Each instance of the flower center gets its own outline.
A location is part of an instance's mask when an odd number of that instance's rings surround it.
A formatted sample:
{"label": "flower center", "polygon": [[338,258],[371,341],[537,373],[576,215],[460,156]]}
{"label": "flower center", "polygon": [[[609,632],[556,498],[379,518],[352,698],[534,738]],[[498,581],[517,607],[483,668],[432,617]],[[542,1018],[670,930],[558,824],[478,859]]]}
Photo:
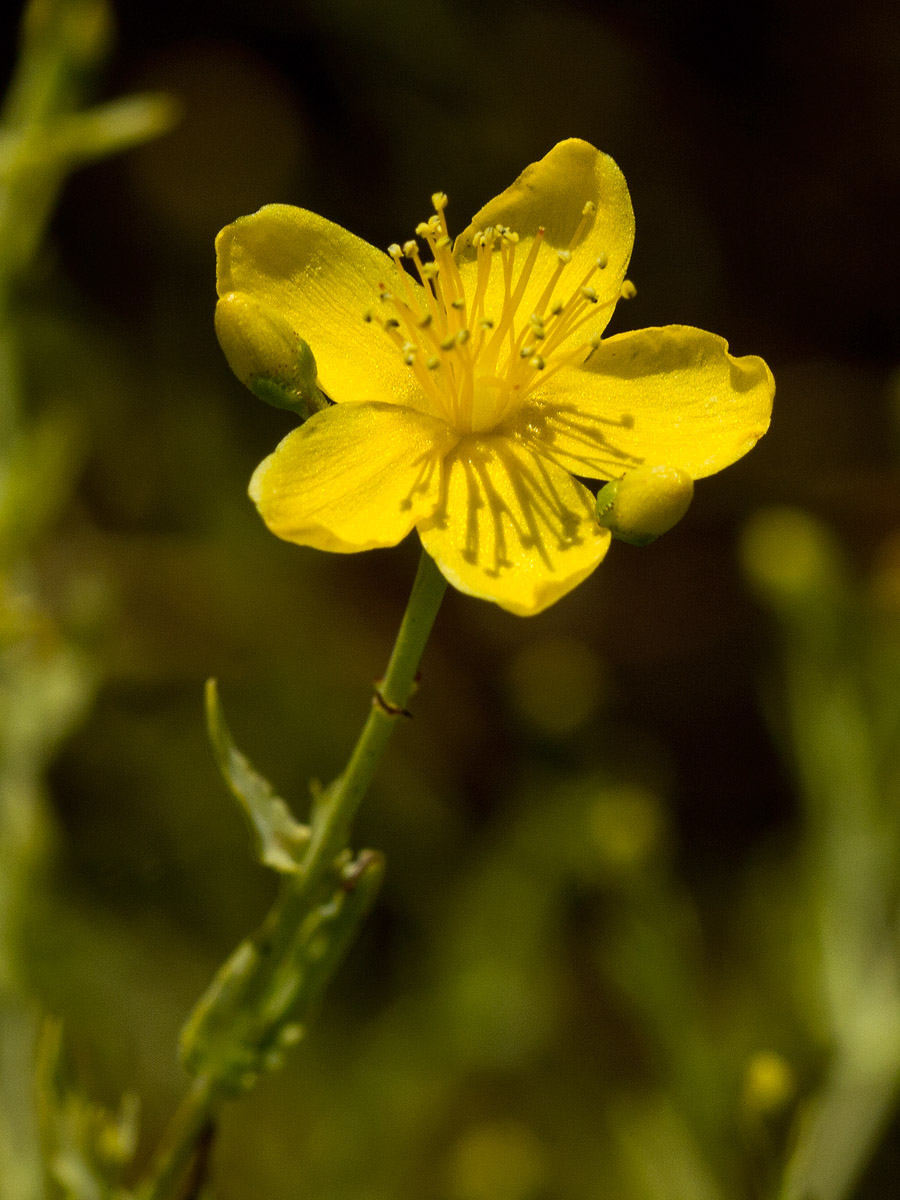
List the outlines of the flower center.
{"label": "flower center", "polygon": [[[538,386],[563,366],[581,361],[599,344],[599,334],[572,339],[575,332],[617,301],[620,294],[602,303],[590,283],[595,273],[607,267],[607,255],[601,254],[582,277],[560,284],[572,260],[572,249],[580,242],[593,219],[597,207],[590,201],[583,206],[581,221],[567,249],[557,251],[549,272],[547,268],[548,254],[540,255],[545,231],[540,227],[526,250],[517,233],[504,226],[489,227],[474,234],[475,266],[463,274],[453,255],[445,217],[447,196],[437,192],[432,198],[435,214],[416,228],[416,234],[426,241],[433,258],[423,263],[416,240],[387,248],[397,268],[399,286],[394,292],[381,284],[379,310],[365,313],[365,320],[377,319],[394,342],[427,399],[429,409],[465,434],[489,432],[511,415]],[[546,284],[535,302],[530,282],[546,274]],[[411,262],[422,286],[417,287],[403,260]],[[532,298],[528,305],[523,303],[527,292]],[[541,272],[534,274],[540,256]]]}

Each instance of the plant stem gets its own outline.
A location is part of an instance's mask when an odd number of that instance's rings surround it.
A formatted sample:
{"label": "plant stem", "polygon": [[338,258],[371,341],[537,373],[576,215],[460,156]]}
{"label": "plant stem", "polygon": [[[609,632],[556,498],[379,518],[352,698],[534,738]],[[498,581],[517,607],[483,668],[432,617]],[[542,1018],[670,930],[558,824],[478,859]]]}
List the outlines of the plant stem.
{"label": "plant stem", "polygon": [[[312,812],[310,840],[300,873],[285,876],[278,896],[263,924],[268,954],[260,968],[255,995],[264,997],[269,979],[278,970],[285,948],[292,943],[301,924],[317,900],[322,881],[348,843],[352,821],[375,774],[394,727],[404,717],[414,687],[419,664],[447,585],[431,558],[423,551],[409,600],[384,677],[373,698],[371,710],[344,771],[316,799]],[[163,1136],[137,1194],[141,1200],[169,1200],[182,1178],[198,1142],[225,1098],[223,1083],[208,1073],[197,1075]]]}
{"label": "plant stem", "polygon": [[192,1082],[164,1133],[155,1153],[150,1176],[138,1193],[142,1198],[162,1198],[173,1194],[197,1145],[204,1130],[212,1117],[216,1101],[215,1084],[208,1076],[198,1076]]}
{"label": "plant stem", "polygon": [[351,823],[372,780],[395,725],[407,714],[406,709],[413,691],[420,661],[447,585],[430,556],[423,551],[410,597],[381,686],[376,692],[370,713],[345,770],[326,791],[314,819],[311,839],[304,871],[309,876],[329,865],[346,844]]}

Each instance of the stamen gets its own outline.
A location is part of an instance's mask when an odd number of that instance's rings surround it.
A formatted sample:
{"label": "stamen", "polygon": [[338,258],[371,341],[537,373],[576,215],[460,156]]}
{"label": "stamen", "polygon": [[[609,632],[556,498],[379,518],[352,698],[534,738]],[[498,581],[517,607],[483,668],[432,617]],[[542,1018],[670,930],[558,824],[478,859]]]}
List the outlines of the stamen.
{"label": "stamen", "polygon": [[[523,297],[537,259],[539,250],[543,242],[545,232],[543,227],[539,227],[528,255],[520,273],[515,292],[504,303],[501,324],[484,351],[492,371],[506,330],[506,326],[512,322]],[[484,288],[488,282],[485,277]],[[488,262],[488,274],[491,267]]]}
{"label": "stamen", "polygon": [[572,251],[580,242],[588,226],[592,220],[596,212],[596,204],[589,200],[585,204],[582,210],[582,219],[577,227],[569,244],[569,251]]}
{"label": "stamen", "polygon": [[[572,348],[572,334],[615,300],[605,301],[590,284],[592,274],[607,267],[607,254],[597,256],[565,300],[553,295],[596,213],[596,203],[587,201],[570,244],[544,260],[551,269],[536,286],[541,289],[537,303],[519,314],[533,280],[546,235],[541,227],[529,243],[525,259],[516,263],[520,234],[502,223],[476,231],[469,240],[475,258],[468,296],[456,258],[446,219],[447,195],[438,191],[431,196],[434,214],[415,228],[431,251],[431,260],[423,263],[416,240],[391,244],[386,250],[402,280],[394,292],[380,284],[379,298],[391,314],[377,317],[426,395],[431,409],[462,432],[490,432],[538,385],[567,364],[584,359],[599,342],[598,334]],[[484,306],[489,295],[495,296],[500,310],[488,315]],[[495,266],[502,274],[492,289],[491,272]],[[622,296],[634,294],[628,281],[622,286]],[[375,314],[370,310],[362,315],[369,322]]]}
{"label": "stamen", "polygon": [[637,294],[637,289],[634,283],[629,280],[625,280],[622,285],[620,295],[622,299],[627,300],[635,298]]}
{"label": "stamen", "polygon": [[572,257],[571,252],[565,250],[557,252],[557,263],[554,272],[543,293],[537,305],[535,310],[538,315],[541,315],[549,302],[561,275],[566,266],[570,263]]}
{"label": "stamen", "polygon": [[448,198],[446,194],[442,192],[436,192],[431,196],[431,201],[437,215],[438,220],[446,236],[446,228],[444,220],[444,211],[448,203]]}

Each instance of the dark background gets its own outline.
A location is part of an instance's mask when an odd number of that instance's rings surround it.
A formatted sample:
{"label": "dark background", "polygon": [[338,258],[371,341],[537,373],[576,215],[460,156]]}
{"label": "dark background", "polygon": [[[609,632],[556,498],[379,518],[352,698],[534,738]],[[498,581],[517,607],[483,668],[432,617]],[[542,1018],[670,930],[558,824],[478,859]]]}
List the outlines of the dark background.
{"label": "dark background", "polygon": [[[391,866],[383,900],[333,995],[317,1061],[304,1049],[285,1075],[248,1100],[225,1137],[223,1196],[395,1195],[338,1181],[329,1135],[296,1151],[320,1169],[301,1191],[268,1122],[309,1121],[307,1090],[340,1112],[339,1057],[341,1020],[360,1038],[386,1028],[440,970],[467,880],[532,809],[540,813],[565,780],[601,779],[651,795],[663,805],[674,872],[691,891],[715,962],[747,864],[797,831],[794,790],[759,697],[777,659],[772,631],[741,577],[736,545],[743,523],[759,507],[784,502],[809,509],[835,528],[860,579],[869,579],[900,516],[896,469],[900,303],[900,8],[894,3],[530,3],[343,0],[149,4],[130,1],[117,12],[117,41],[97,96],[164,89],[184,105],[181,125],[156,143],[77,174],[66,189],[35,291],[51,304],[60,328],[55,352],[72,378],[90,433],[78,498],[47,558],[47,578],[75,570],[96,588],[89,641],[101,676],[95,705],[52,769],[51,793],[61,832],[56,872],[62,910],[36,974],[40,990],[68,1019],[89,1077],[101,1092],[134,1085],[148,1094],[147,1129],[156,1129],[180,1084],[169,1055],[178,1024],[211,967],[264,911],[271,883],[254,865],[203,740],[202,681],[216,674],[238,742],[300,809],[309,776],[331,777],[342,765],[390,646],[415,566],[416,545],[342,559],[282,544],[267,534],[244,494],[251,470],[291,426],[289,415],[265,408],[231,376],[213,336],[214,236],[223,224],[272,200],[310,207],[380,246],[409,237],[437,188],[447,191],[455,227],[562,137],[581,136],[614,156],[629,182],[638,228],[631,269],[638,297],[618,310],[612,329],[690,323],[727,337],[734,352],[765,356],[779,385],[771,432],[746,460],[699,485],[691,513],[679,527],[646,551],[616,544],[595,576],[546,613],[527,621],[450,593],[428,653],[414,723],[400,734],[361,821],[360,840],[386,849]],[[584,927],[597,921],[593,883],[562,882],[563,1045],[588,1036],[600,1073],[642,1074],[641,1053],[610,1049],[622,1014],[583,977]],[[478,1050],[454,1060],[452,1095],[413,1148],[395,1145],[396,1157],[436,1162],[470,1119],[504,1119],[533,1063],[524,1033],[509,1066]],[[564,1072],[543,1093],[572,1122]],[[445,1195],[410,1168],[407,1195]],[[357,1078],[351,1106],[379,1106]],[[415,1042],[396,1052],[421,1066]]]}

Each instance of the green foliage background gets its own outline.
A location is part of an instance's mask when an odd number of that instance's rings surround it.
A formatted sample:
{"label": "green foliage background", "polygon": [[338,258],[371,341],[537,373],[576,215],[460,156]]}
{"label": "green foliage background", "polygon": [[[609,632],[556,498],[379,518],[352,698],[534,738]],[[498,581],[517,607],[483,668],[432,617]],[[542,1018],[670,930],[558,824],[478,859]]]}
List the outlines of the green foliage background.
{"label": "green foliage background", "polygon": [[[203,680],[216,675],[237,741],[300,812],[312,777],[328,780],[342,767],[386,659],[416,565],[416,546],[341,559],[283,545],[265,532],[244,492],[252,469],[292,424],[233,380],[213,338],[214,235],[224,223],[271,200],[303,204],[380,245],[407,237],[441,187],[458,225],[561,137],[583,136],[613,155],[627,176],[636,210],[635,301],[621,306],[613,328],[693,322],[770,361],[779,387],[772,430],[748,459],[701,485],[687,520],[647,551],[616,545],[595,576],[547,613],[526,621],[451,593],[427,654],[413,722],[398,735],[359,820],[357,843],[385,851],[389,869],[378,906],[333,988],[316,1027],[283,1069],[225,1112],[214,1148],[213,1193],[222,1200],[621,1200],[848,1196],[876,1133],[884,1136],[854,1195],[893,1196],[900,1144],[888,1117],[897,1080],[897,697],[900,572],[897,409],[900,159],[897,6],[876,0],[833,14],[811,4],[515,3],[240,0],[122,4],[114,49],[90,84],[99,99],[152,90],[176,97],[181,123],[155,141],[74,173],[10,312],[20,344],[24,428],[23,475],[41,479],[7,529],[2,764],[33,820],[3,871],[16,900],[14,991],[23,1047],[39,1009],[61,1017],[77,1086],[113,1108],[129,1089],[142,1096],[140,1165],[186,1085],[174,1054],[179,1027],[218,963],[266,912],[274,882],[252,861],[242,820],[217,774],[201,715]],[[4,1079],[21,1081],[5,1125],[27,1131],[25,1072],[6,1059]],[[6,68],[13,70],[13,21],[4,17]]]}

